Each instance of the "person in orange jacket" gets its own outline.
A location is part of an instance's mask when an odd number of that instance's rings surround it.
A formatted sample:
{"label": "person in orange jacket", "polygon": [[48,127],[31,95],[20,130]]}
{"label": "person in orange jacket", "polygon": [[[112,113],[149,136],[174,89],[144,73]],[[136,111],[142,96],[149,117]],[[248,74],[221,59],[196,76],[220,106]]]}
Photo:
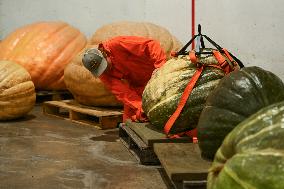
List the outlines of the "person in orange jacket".
{"label": "person in orange jacket", "polygon": [[87,49],[82,59],[83,64],[95,77],[99,77],[100,79],[105,85],[116,97],[120,101],[124,104],[123,123],[126,119],[130,119],[133,121],[141,121],[139,122],[148,121],[142,109],[142,93],[154,70],[162,66],[166,61],[166,55],[159,42],[149,38],[134,36],[118,36],[103,42],[96,48]]}

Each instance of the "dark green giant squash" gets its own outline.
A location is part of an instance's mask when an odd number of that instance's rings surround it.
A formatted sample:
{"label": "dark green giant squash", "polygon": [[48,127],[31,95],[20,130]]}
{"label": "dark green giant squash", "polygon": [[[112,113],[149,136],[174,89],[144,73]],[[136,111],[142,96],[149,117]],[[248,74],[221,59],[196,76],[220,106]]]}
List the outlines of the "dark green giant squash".
{"label": "dark green giant squash", "polygon": [[[173,58],[169,60],[160,68],[154,73],[146,86],[142,96],[142,103],[143,109],[150,121],[157,129],[162,130],[166,122],[176,109],[183,92],[196,70],[196,66],[190,61],[188,56],[180,56],[177,58]],[[173,126],[170,133],[175,133],[190,129],[196,128],[199,116],[204,106],[208,94],[212,91],[219,81],[224,75],[223,71],[219,69],[211,67],[206,67],[197,82],[183,110]],[[217,64],[216,59],[211,55],[202,55],[199,59],[202,64]]]}
{"label": "dark green giant squash", "polygon": [[218,150],[208,174],[207,189],[284,189],[284,101],[283,101],[262,109],[244,121],[242,122],[227,135],[222,145]]}
{"label": "dark green giant squash", "polygon": [[213,159],[216,152],[226,135],[237,125],[245,119],[262,108],[277,102],[284,101],[284,85],[280,78],[270,72],[258,67],[247,67],[237,71],[235,71],[222,78],[218,85],[208,97],[204,108],[200,116],[198,127],[198,138],[199,144],[203,157]]}

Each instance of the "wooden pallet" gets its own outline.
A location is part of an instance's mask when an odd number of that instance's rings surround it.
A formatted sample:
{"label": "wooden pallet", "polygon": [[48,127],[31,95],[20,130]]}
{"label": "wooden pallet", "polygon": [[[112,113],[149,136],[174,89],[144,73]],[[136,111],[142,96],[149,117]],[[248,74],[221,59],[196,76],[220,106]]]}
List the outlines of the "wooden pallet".
{"label": "wooden pallet", "polygon": [[115,128],[119,125],[118,124],[122,122],[122,115],[123,113],[121,109],[110,108],[96,107],[85,106],[78,103],[73,100],[64,100],[60,101],[49,101],[45,102],[42,104],[43,112],[44,114],[61,118],[69,120],[78,123],[86,125],[89,125],[97,127],[101,129],[110,129]]}
{"label": "wooden pallet", "polygon": [[124,123],[120,124],[119,129],[119,136],[122,142],[137,159],[141,164],[146,165],[158,165],[160,164],[159,160],[154,152],[153,148],[153,144],[158,143],[176,142],[177,143],[187,143],[192,142],[190,138],[186,137],[184,137],[176,139],[171,139],[166,137],[165,134],[159,131],[156,131],[150,123],[138,123],[132,122],[128,120]]}
{"label": "wooden pallet", "polygon": [[190,143],[168,143],[164,144],[160,143],[156,143],[154,146],[154,151],[160,161],[162,166],[168,177],[177,189],[185,189],[189,188],[198,189],[206,189],[207,178],[208,170],[211,166],[211,162],[202,158],[201,155],[198,144]]}
{"label": "wooden pallet", "polygon": [[73,99],[73,95],[67,90],[62,90],[64,91],[36,91],[36,103],[39,104],[40,104],[46,101],[55,101],[62,100]]}

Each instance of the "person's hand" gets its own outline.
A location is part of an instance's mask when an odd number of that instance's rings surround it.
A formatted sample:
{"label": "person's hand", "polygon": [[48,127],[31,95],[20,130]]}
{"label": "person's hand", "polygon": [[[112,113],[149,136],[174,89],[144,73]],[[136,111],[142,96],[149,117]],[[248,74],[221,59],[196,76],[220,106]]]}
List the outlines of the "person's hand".
{"label": "person's hand", "polygon": [[132,121],[139,122],[148,122],[149,121],[147,117],[142,108],[142,107],[138,109],[136,113],[137,114],[131,117]]}

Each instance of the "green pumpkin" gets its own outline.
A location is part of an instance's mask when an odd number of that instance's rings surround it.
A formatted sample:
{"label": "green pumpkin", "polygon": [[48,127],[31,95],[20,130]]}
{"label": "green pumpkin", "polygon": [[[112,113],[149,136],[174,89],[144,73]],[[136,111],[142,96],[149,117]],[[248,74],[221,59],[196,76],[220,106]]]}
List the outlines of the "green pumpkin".
{"label": "green pumpkin", "polygon": [[284,101],[283,101],[262,109],[244,121],[242,122],[227,135],[222,145],[218,150],[208,174],[207,189],[283,189],[284,187],[284,107]]}
{"label": "green pumpkin", "polygon": [[237,125],[248,117],[262,108],[277,102],[284,101],[284,85],[280,78],[270,72],[258,67],[247,67],[237,71],[232,72],[224,77],[208,97],[204,108],[200,116],[199,122],[197,127],[198,131],[198,136],[199,146],[202,152],[202,156],[209,159],[213,159],[216,152],[226,135]]}
{"label": "green pumpkin", "polygon": [[[176,109],[185,88],[191,79],[197,69],[196,65],[189,60],[189,56],[179,56],[179,57],[170,59],[160,68],[154,73],[146,86],[142,96],[142,105],[143,109],[150,121],[158,130],[162,130],[167,121]],[[206,67],[197,82],[179,117],[173,126],[170,133],[175,133],[195,128],[197,124],[199,116],[204,106],[208,94],[212,91],[224,74],[222,70],[212,67]],[[205,64],[216,64],[218,63],[212,55],[203,55],[205,56],[199,57],[200,63]]]}

